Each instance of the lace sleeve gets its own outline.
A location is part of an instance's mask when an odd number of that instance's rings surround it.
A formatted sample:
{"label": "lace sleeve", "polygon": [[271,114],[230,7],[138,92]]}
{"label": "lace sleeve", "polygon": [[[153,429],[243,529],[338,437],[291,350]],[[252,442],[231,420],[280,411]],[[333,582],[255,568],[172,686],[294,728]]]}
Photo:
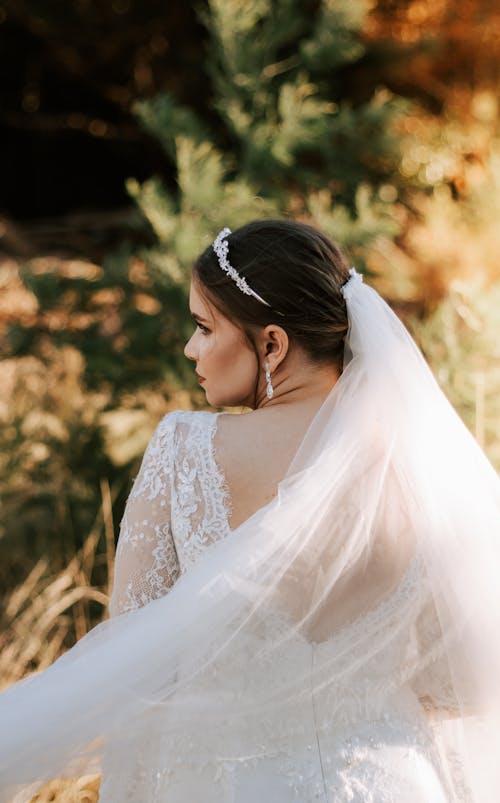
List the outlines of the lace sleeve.
{"label": "lace sleeve", "polygon": [[124,511],[116,555],[113,592],[110,605],[110,612],[112,616],[134,610],[166,594],[179,576],[180,568],[170,523],[170,478],[171,474],[174,424],[172,415],[168,415],[161,421],[152,437],[145,453],[139,473],[134,483]]}

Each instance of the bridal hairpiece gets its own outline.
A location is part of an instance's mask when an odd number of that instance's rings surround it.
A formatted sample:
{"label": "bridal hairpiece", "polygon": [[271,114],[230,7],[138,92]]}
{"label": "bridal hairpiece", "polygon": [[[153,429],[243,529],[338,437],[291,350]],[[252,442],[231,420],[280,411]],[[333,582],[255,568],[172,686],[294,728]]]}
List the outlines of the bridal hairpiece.
{"label": "bridal hairpiece", "polygon": [[226,238],[232,231],[226,226],[218,234],[213,243],[213,249],[217,257],[220,267],[235,283],[240,290],[244,294],[252,296],[262,303],[269,307],[272,306],[250,287],[246,281],[229,262],[228,255],[228,242]]}
{"label": "bridal hairpiece", "polygon": [[[247,295],[251,295],[266,306],[271,307],[271,305],[249,286],[244,277],[243,278],[229,261],[228,254],[229,247],[227,239],[228,235],[232,233],[230,228],[224,227],[219,233],[215,239],[212,246],[218,260],[220,268],[234,281],[240,291]],[[349,271],[349,278],[342,287],[341,291],[346,301],[350,300],[355,287],[363,281],[363,275],[359,273],[352,266]]]}
{"label": "bridal hairpiece", "polygon": [[356,271],[355,267],[351,267],[349,271],[349,278],[342,287],[341,291],[345,301],[350,301],[352,297],[352,294],[355,290],[357,285],[361,284],[363,281],[363,275]]}

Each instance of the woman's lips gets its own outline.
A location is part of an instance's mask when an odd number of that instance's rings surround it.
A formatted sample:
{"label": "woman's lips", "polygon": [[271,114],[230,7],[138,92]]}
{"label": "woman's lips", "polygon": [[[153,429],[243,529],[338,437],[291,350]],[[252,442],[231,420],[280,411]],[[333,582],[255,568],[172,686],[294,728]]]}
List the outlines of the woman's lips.
{"label": "woman's lips", "polygon": [[199,383],[199,384],[203,384],[203,383],[205,380],[205,378],[198,374],[197,375]]}

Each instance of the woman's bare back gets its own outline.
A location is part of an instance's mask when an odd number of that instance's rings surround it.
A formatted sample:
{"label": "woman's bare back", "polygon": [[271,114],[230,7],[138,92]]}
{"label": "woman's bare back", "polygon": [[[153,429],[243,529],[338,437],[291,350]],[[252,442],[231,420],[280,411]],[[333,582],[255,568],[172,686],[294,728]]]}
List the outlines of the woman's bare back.
{"label": "woman's bare back", "polygon": [[323,397],[314,396],[291,404],[285,403],[253,411],[242,415],[228,414],[219,415],[214,442],[216,461],[226,480],[232,506],[230,526],[233,530],[276,496],[279,482],[284,478],[314,416],[323,401]]}

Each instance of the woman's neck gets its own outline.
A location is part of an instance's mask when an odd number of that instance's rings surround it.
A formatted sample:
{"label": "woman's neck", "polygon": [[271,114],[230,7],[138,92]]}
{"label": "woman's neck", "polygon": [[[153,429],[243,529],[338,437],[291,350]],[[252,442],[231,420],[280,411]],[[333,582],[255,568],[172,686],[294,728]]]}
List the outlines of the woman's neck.
{"label": "woman's neck", "polygon": [[301,359],[294,358],[290,354],[291,359],[286,361],[275,373],[272,377],[273,395],[271,399],[267,398],[265,384],[260,388],[257,397],[257,403],[255,409],[268,409],[280,407],[283,409],[283,405],[319,406],[339,379],[340,373],[337,367],[332,363],[317,364]]}

